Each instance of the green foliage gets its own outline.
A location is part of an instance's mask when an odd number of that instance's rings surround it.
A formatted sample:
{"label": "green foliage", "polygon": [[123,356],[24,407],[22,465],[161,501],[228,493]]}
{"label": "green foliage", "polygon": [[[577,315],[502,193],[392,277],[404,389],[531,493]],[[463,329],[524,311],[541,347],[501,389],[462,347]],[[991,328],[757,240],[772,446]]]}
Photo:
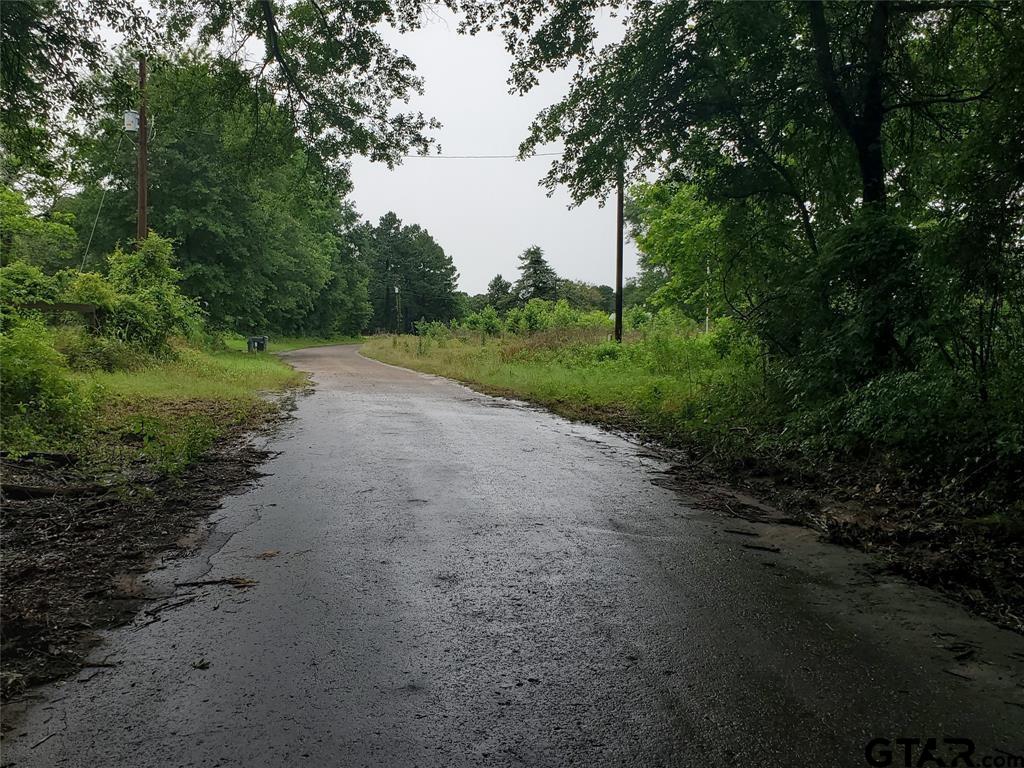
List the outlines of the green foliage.
{"label": "green foliage", "polygon": [[[826,375],[835,388],[858,382],[884,371],[913,365],[914,345],[926,328],[926,301],[923,295],[917,238],[911,229],[879,209],[858,211],[852,222],[835,230],[823,244],[822,259],[816,274],[819,281],[815,292],[825,297],[824,306],[813,304],[801,319],[805,330],[799,344],[814,372]],[[821,392],[829,388],[823,383]]]}
{"label": "green foliage", "polygon": [[623,311],[623,324],[625,329],[632,331],[642,329],[652,322],[653,318],[653,314],[641,304],[636,304]]}
{"label": "green foliage", "polygon": [[719,356],[723,358],[735,354],[741,350],[754,351],[758,346],[758,341],[755,335],[751,333],[747,327],[729,316],[716,319],[710,339],[711,346]]}
{"label": "green foliage", "polygon": [[566,279],[558,279],[557,298],[565,301],[574,308],[584,310],[598,310],[608,313],[614,312],[614,289],[609,286],[601,285],[594,285],[581,281]]}
{"label": "green foliage", "polygon": [[717,317],[727,310],[720,287],[725,272],[726,250],[721,232],[723,214],[701,199],[694,186],[663,184],[640,184],[632,187],[629,216],[633,224],[633,237],[641,253],[640,265],[642,272],[658,271],[664,278],[653,292],[644,300],[653,307],[673,306],[682,308],[693,320],[702,321],[708,308]]}
{"label": "green foliage", "polygon": [[558,276],[544,257],[542,249],[535,245],[526,249],[519,257],[520,267],[520,276],[512,290],[513,295],[518,303],[526,304],[533,300],[555,300],[558,294],[559,282]]}
{"label": "green foliage", "polygon": [[515,297],[513,294],[513,287],[511,283],[503,278],[502,274],[498,274],[489,282],[485,296],[483,298],[484,304],[490,306],[499,313],[507,311],[515,302]]}
{"label": "green foliage", "polygon": [[515,307],[507,313],[505,320],[505,327],[508,332],[521,334],[537,332],[551,327],[553,321],[552,314],[552,303],[543,299],[535,298],[528,301],[521,307]]}
{"label": "green foliage", "polygon": [[3,375],[0,390],[0,415],[3,425],[3,441],[6,448],[13,451],[28,450],[55,436],[68,437],[82,426],[89,404],[88,395],[70,378],[63,356],[53,347],[52,333],[37,319],[15,319],[0,334],[0,369]]}
{"label": "green foliage", "polygon": [[5,309],[22,303],[39,302],[51,302],[57,299],[59,289],[56,280],[42,272],[40,268],[23,261],[16,261],[0,268],[0,302]]}
{"label": "green foliage", "polygon": [[76,232],[72,225],[75,217],[66,213],[55,212],[46,217],[34,217],[21,195],[5,185],[0,185],[0,263],[7,265],[20,261],[28,263],[50,272],[55,271],[71,264],[74,260],[78,245]]}
{"label": "green foliage", "polygon": [[109,312],[117,306],[119,299],[116,288],[101,274],[94,272],[84,272],[72,271],[62,276],[66,284],[60,297],[61,302],[93,304],[102,312]]}
{"label": "green foliage", "polygon": [[146,13],[134,4],[115,0],[37,0],[33,2],[8,2],[3,4],[0,19],[0,128],[5,149],[4,176],[36,174],[46,177],[55,175],[56,155],[62,142],[69,132],[64,113],[70,106],[88,104],[93,93],[82,84],[84,73],[99,69],[107,63],[108,51],[104,37],[96,33],[100,27],[134,45],[142,41],[146,26]]}
{"label": "green foliage", "polygon": [[495,309],[489,305],[480,312],[472,314],[463,321],[462,327],[472,330],[481,330],[491,336],[501,332],[526,335],[553,328],[611,328],[611,322],[606,314],[599,310],[587,311],[573,307],[564,299],[556,301],[549,301],[541,299],[531,299],[522,306],[517,306],[510,309],[502,320]]}
{"label": "green foliage", "polygon": [[[501,4],[470,3],[469,29],[500,25],[513,55],[512,82],[523,92],[535,86],[539,71],[580,63],[565,97],[539,114],[520,150],[527,155],[550,141],[565,146],[544,180],[545,186],[565,185],[576,201],[606,197],[623,171],[627,180],[659,175],[658,183],[636,183],[627,210],[641,254],[641,275],[627,287],[626,303],[679,311],[697,323],[705,312],[736,322],[711,334],[717,353],[731,358],[739,348],[755,356],[789,439],[834,455],[869,453],[929,463],[929,470],[956,474],[972,460],[1010,466],[1021,459],[1018,439],[1024,426],[1019,405],[1024,351],[1024,203],[1020,173],[1024,136],[1021,132],[1024,7],[1013,3],[972,6],[938,3],[727,3],[686,0],[635,4],[623,10],[624,35],[616,43],[598,46],[597,6],[530,0],[511,11]],[[673,358],[695,352],[664,333],[660,311],[649,320],[637,310],[629,325],[643,332],[651,369],[670,371]]]}
{"label": "green foliage", "polygon": [[112,287],[120,292],[108,315],[106,329],[124,342],[137,344],[153,354],[165,354],[170,351],[170,338],[175,333],[187,335],[201,325],[200,313],[194,302],[182,295],[177,283],[180,274],[172,265],[173,253],[170,241],[152,233],[135,250],[126,252],[118,248],[109,258],[110,280]]}
{"label": "green foliage", "polygon": [[479,332],[487,336],[493,336],[499,334],[502,329],[502,320],[495,307],[489,304],[479,311],[467,315],[461,322],[461,328],[469,330]]}
{"label": "green foliage", "polygon": [[197,38],[219,50],[234,50],[238,62],[245,62],[246,50],[235,43],[242,38],[261,40],[266,49],[266,58],[250,77],[270,88],[273,99],[287,105],[291,126],[319,158],[334,165],[357,153],[393,165],[414,148],[426,151],[431,143],[425,132],[437,124],[417,112],[394,111],[393,104],[407,103],[412,95],[423,91],[412,61],[389,45],[388,27],[403,31],[415,29],[427,18],[426,3],[416,0],[396,4],[381,2],[337,2],[333,0],[298,0],[290,3],[262,2],[255,5],[240,4],[234,0],[201,0],[185,3],[174,0],[156,0],[168,14],[168,31],[177,39]]}
{"label": "green foliage", "polygon": [[151,357],[142,346],[132,343],[126,343],[115,337],[91,332],[79,325],[63,325],[54,329],[54,346],[62,355],[67,366],[74,371],[102,370],[107,371],[139,369],[151,363]]}
{"label": "green foliage", "polygon": [[412,329],[414,320],[449,322],[457,317],[460,307],[456,289],[458,274],[450,257],[427,231],[416,225],[404,225],[392,211],[381,218],[377,226],[364,226],[361,230],[360,248],[370,267],[369,291],[373,307],[372,327],[380,329],[407,331]]}
{"label": "green foliage", "polygon": [[173,285],[181,278],[181,273],[172,267],[173,249],[170,241],[152,233],[136,249],[125,251],[118,247],[108,258],[108,274],[111,284],[118,290],[125,293],[135,293],[150,289]]}
{"label": "green foliage", "polygon": [[414,329],[416,334],[423,338],[434,341],[443,342],[452,338],[452,331],[446,324],[436,321],[430,321],[422,320],[414,323]]}
{"label": "green foliage", "polygon": [[[344,170],[326,167],[301,141],[285,108],[276,103],[266,84],[253,84],[234,62],[194,54],[174,59],[153,59],[148,89],[149,108],[161,117],[161,126],[150,145],[151,227],[174,241],[182,291],[205,308],[211,327],[245,332],[297,335],[358,334],[368,322],[367,270],[357,251],[356,215],[342,199],[350,186]],[[82,193],[67,205],[77,212],[80,227],[97,220],[91,253],[109,252],[134,236],[134,163],[132,146],[122,141],[120,127],[108,117],[131,105],[130,86],[134,79],[133,62],[127,61],[96,83],[106,106],[90,119],[80,143]],[[104,191],[94,180],[113,179]],[[101,201],[103,214],[95,219]]]}

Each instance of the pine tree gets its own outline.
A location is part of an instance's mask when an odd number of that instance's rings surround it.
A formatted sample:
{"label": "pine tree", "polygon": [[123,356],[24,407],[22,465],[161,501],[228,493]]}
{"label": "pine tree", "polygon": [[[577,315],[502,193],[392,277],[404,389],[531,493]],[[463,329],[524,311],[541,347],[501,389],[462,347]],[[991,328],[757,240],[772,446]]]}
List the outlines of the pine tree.
{"label": "pine tree", "polygon": [[542,249],[535,245],[528,248],[519,256],[521,276],[516,283],[513,291],[516,298],[523,303],[536,298],[550,300],[556,300],[559,280],[555,272],[545,259]]}
{"label": "pine tree", "polygon": [[506,311],[513,304],[512,284],[499,273],[489,282],[485,296],[486,304],[490,305],[500,312]]}

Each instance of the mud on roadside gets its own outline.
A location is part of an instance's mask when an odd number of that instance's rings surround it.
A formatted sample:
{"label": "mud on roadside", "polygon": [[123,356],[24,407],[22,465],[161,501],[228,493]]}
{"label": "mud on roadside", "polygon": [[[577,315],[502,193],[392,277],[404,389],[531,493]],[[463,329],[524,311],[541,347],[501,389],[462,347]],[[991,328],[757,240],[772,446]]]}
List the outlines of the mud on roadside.
{"label": "mud on roadside", "polygon": [[0,525],[2,591],[0,595],[2,668],[0,695],[5,702],[29,687],[70,674],[85,666],[88,653],[98,641],[98,631],[126,623],[152,599],[139,585],[140,577],[152,567],[157,556],[167,552],[185,554],[202,544],[205,518],[219,506],[223,496],[243,491],[262,475],[257,468],[271,455],[260,446],[261,439],[291,415],[295,397],[285,397],[257,429],[236,428],[221,436],[202,458],[177,476],[167,476],[139,457],[112,472],[69,454],[38,454],[18,458],[0,457],[3,487],[3,512]]}

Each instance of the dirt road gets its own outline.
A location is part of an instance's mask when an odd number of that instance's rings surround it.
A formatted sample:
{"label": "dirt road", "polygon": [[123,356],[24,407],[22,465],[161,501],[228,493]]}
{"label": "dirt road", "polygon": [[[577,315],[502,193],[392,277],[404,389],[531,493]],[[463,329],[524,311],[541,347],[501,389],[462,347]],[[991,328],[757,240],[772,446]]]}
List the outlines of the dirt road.
{"label": "dirt road", "polygon": [[167,562],[149,578],[156,599],[132,626],[110,633],[78,678],[43,688],[7,716],[15,728],[4,742],[3,763],[20,766],[601,766],[862,766],[871,739],[967,737],[979,756],[1024,752],[1024,638],[1000,630],[927,591],[878,574],[866,556],[821,543],[807,530],[751,524],[696,509],[654,482],[665,468],[659,458],[616,437],[526,407],[476,394],[450,382],[367,361],[352,347],[328,347],[290,353],[291,362],[314,373],[317,387],[270,445],[278,454],[258,487],[226,500],[197,556]]}

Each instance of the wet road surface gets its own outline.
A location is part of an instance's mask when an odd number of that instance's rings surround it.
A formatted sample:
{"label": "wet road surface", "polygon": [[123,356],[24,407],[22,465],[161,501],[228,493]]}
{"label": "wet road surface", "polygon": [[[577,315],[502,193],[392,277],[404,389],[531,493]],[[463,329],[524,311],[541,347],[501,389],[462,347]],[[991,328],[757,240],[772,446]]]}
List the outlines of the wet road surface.
{"label": "wet road surface", "polygon": [[[257,487],[224,501],[201,553],[166,562],[148,578],[154,591],[167,594],[129,627],[110,632],[92,658],[111,666],[87,668],[76,678],[42,688],[6,715],[15,727],[3,744],[3,764],[20,766],[731,766],[864,766],[864,745],[873,737],[971,737],[979,755],[1021,751],[1024,744],[1024,639],[975,618],[930,592],[877,574],[867,557],[818,542],[809,530],[753,524],[701,511],[654,482],[666,468],[658,458],[614,436],[524,406],[476,394],[454,383],[365,360],[350,346],[291,352],[290,361],[315,374],[316,393],[300,399],[295,418],[269,442],[277,452]],[[174,584],[234,578],[253,580],[246,589],[226,583],[187,587]]]}

